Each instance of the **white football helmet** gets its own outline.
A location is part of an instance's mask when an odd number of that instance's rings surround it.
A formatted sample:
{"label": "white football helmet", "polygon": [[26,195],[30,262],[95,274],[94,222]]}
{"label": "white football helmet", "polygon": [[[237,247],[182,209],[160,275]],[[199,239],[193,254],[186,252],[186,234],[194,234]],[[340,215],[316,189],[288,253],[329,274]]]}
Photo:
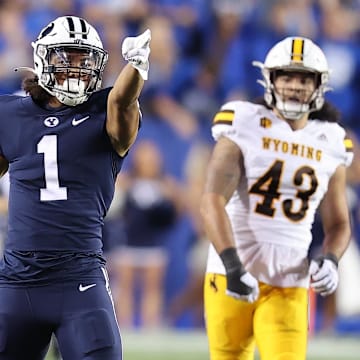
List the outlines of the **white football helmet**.
{"label": "white football helmet", "polygon": [[[324,93],[330,89],[327,85],[329,78],[329,70],[326,58],[322,50],[309,39],[301,37],[288,37],[274,45],[268,53],[264,63],[256,61],[252,62],[254,66],[260,67],[263,76],[263,80],[257,80],[265,88],[264,99],[268,106],[276,108],[286,119],[297,120],[301,118],[305,113],[320,110],[324,103]],[[314,75],[317,86],[307,102],[302,103],[298,102],[286,101],[282,98],[281,94],[277,93],[273,83],[277,70],[287,71],[308,72]]]}
{"label": "white football helmet", "polygon": [[108,53],[103,49],[103,45],[97,32],[88,22],[81,18],[73,16],[64,16],[58,18],[45,27],[40,33],[36,41],[31,43],[34,49],[33,55],[34,57],[34,71],[38,78],[38,84],[42,87],[50,94],[55,97],[62,103],[66,105],[73,106],[80,104],[87,100],[92,93],[100,88],[104,69],[108,59]]}

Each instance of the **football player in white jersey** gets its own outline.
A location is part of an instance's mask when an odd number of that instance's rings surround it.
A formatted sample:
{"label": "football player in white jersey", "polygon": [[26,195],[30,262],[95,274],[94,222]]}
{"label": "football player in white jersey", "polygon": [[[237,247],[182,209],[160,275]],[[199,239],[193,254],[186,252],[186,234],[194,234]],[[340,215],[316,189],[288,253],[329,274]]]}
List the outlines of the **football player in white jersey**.
{"label": "football player in white jersey", "polygon": [[[201,211],[207,235],[211,242],[209,251],[204,291],[206,324],[211,360],[253,360],[256,345],[262,360],[306,360],[308,318],[308,286],[324,296],[334,292],[338,283],[337,264],[348,245],[351,233],[345,192],[346,168],[352,161],[352,144],[339,124],[321,116],[329,74],[327,61],[321,49],[307,38],[288,37],[275,45],[268,53],[264,63],[254,62],[261,70],[264,79],[259,82],[265,87],[264,105],[240,101],[227,102],[214,117],[212,132],[216,142],[208,168],[207,178],[201,204]],[[308,249],[311,242],[311,228],[317,207],[320,207],[325,234],[322,257],[308,260]]]}

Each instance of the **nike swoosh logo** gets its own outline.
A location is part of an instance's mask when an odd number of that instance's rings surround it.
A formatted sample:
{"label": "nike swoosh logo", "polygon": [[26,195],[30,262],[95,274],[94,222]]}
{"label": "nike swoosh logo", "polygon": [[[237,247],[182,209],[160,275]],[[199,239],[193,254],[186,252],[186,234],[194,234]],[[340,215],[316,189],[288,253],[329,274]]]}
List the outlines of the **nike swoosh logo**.
{"label": "nike swoosh logo", "polygon": [[86,291],[91,288],[95,286],[96,286],[96,284],[92,284],[84,286],[85,285],[80,284],[78,289],[79,289],[80,292],[82,292]]}
{"label": "nike swoosh logo", "polygon": [[90,117],[91,116],[87,116],[80,119],[77,119],[73,118],[72,123],[73,126],[76,126],[89,119]]}

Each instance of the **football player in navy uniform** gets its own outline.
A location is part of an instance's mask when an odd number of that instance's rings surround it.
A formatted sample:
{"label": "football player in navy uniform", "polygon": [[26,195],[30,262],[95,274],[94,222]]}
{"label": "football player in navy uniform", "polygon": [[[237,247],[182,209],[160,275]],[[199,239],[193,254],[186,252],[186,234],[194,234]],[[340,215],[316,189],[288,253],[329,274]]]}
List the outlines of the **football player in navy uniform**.
{"label": "football player in navy uniform", "polygon": [[118,360],[122,358],[122,346],[102,254],[102,233],[103,221],[113,196],[115,179],[127,154],[137,135],[141,116],[138,98],[148,74],[151,33],[149,29],[139,36],[126,38],[122,45],[123,56],[128,62],[111,88],[101,89],[101,81],[108,57],[96,30],[83,19],[72,16],[59,17],[45,27],[32,45],[34,49],[34,76],[24,80],[24,89],[29,96],[0,96],[0,171],[3,175],[8,169],[10,178],[8,231],[3,258],[0,264],[0,360],[39,360],[45,357],[52,334],[56,336],[63,360]]}

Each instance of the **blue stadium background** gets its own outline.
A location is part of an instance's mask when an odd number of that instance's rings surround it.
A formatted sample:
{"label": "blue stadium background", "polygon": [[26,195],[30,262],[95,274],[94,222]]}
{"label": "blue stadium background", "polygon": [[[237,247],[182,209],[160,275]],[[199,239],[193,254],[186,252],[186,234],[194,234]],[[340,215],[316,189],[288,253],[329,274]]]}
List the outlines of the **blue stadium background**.
{"label": "blue stadium background", "polygon": [[[235,98],[250,100],[262,95],[262,89],[256,81],[261,75],[252,65],[252,60],[263,60],[266,53],[274,43],[290,35],[303,35],[311,38],[323,48],[332,70],[331,90],[327,98],[341,110],[343,124],[358,137],[360,133],[358,107],[360,100],[360,2],[355,0],[340,1],[300,0],[127,0],[118,1],[109,0],[1,0],[0,5],[0,94],[20,91],[22,75],[12,70],[19,66],[32,66],[32,49],[30,44],[45,25],[56,17],[70,14],[84,17],[99,30],[110,57],[104,80],[104,86],[111,85],[119,70],[124,65],[121,55],[121,41],[126,36],[135,36],[148,26],[153,32],[150,79],[146,84],[141,99],[143,114],[143,126],[139,139],[150,139],[158,144],[164,159],[164,171],[182,183],[186,184],[186,168],[190,152],[196,144],[212,145],[210,130],[211,119],[217,109],[223,102]],[[165,235],[164,243],[170,259],[166,274],[165,287],[166,305],[185,287],[189,279],[189,264],[188,257],[196,238],[190,214],[184,214]],[[347,319],[338,318],[335,331],[347,332],[360,331],[360,319],[355,316]],[[175,327],[195,327],[192,311],[186,311],[176,320]],[[355,238],[359,244],[358,202],[356,197],[353,208]],[[110,235],[116,233],[116,224],[109,232],[106,248],[109,252],[119,239]],[[354,195],[358,194],[358,184],[353,184]]]}

